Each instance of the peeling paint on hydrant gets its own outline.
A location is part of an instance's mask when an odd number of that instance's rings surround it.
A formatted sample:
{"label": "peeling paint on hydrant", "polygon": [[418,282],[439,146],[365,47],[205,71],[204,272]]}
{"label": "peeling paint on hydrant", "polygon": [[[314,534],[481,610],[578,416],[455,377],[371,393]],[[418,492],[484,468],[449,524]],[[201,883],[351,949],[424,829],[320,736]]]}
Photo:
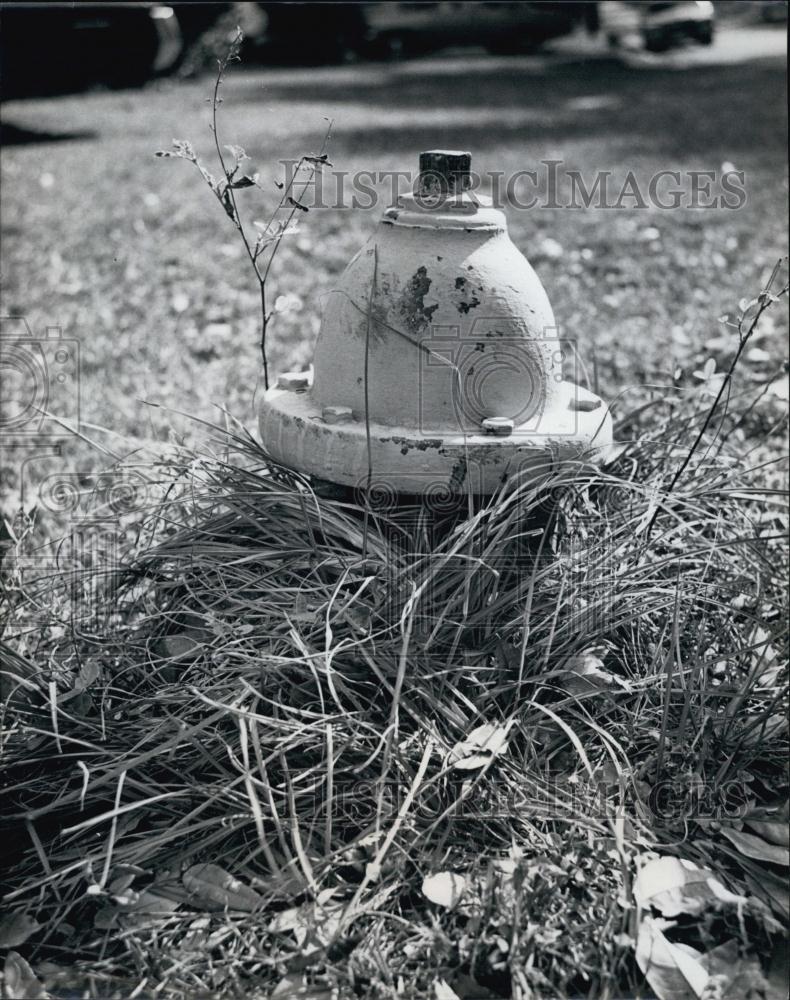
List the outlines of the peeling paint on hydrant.
{"label": "peeling paint on hydrant", "polygon": [[396,492],[422,494],[441,489],[492,493],[507,476],[526,469],[541,475],[568,458],[599,461],[612,445],[612,420],[600,397],[562,378],[563,354],[551,305],[537,274],[509,238],[504,214],[468,192],[471,157],[467,152],[433,151],[421,154],[419,190],[386,211],[375,233],[349,264],[327,302],[316,347],[312,382],[305,373],[283,373],[261,402],[259,421],[263,443],[271,456],[305,474],[345,486],[366,488],[373,480]]}

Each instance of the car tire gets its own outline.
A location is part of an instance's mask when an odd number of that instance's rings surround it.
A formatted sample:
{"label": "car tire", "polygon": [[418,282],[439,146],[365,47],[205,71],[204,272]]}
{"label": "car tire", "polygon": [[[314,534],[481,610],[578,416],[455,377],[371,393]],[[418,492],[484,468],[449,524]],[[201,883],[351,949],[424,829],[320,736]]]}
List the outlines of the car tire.
{"label": "car tire", "polygon": [[709,46],[713,43],[714,37],[714,27],[712,23],[704,23],[697,26],[696,39],[702,46]]}
{"label": "car tire", "polygon": [[544,43],[546,39],[542,37],[524,38],[516,38],[500,37],[486,42],[486,48],[489,53],[496,55],[511,55],[530,54],[536,52]]}
{"label": "car tire", "polygon": [[662,30],[646,31],[644,38],[644,46],[647,51],[655,53],[662,53],[667,51],[671,46],[671,39],[669,34]]}

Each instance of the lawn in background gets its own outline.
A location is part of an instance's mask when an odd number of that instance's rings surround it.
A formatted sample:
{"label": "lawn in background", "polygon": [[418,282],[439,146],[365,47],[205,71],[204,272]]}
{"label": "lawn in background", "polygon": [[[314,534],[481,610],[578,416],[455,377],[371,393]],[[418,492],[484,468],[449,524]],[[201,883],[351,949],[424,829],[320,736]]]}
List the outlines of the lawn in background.
{"label": "lawn in background", "polygon": [[[240,192],[253,218],[264,218],[278,198],[279,161],[317,150],[332,117],[331,159],[337,170],[414,170],[421,149],[469,148],[479,172],[534,169],[546,158],[581,171],[589,186],[597,170],[612,171],[614,189],[633,170],[643,190],[657,170],[744,170],[747,201],[741,209],[507,209],[511,237],[534,265],[548,292],[562,333],[578,350],[573,376],[594,381],[605,396],[636,400],[644,383],[666,384],[681,367],[687,380],[712,355],[721,368],[735,350],[735,338],[717,324],[717,316],[734,312],[741,297],[756,294],[787,241],[785,61],[776,57],[719,65],[669,57],[630,61],[590,54],[494,59],[473,53],[405,62],[303,70],[231,71],[220,121],[222,141],[245,147],[265,189]],[[162,82],[137,92],[101,93],[6,104],[3,123],[38,140],[6,147],[2,158],[2,315],[24,315],[37,336],[53,325],[80,343],[81,415],[87,434],[124,455],[139,438],[166,438],[172,426],[193,437],[196,426],[145,401],[215,420],[222,405],[254,429],[254,396],[259,378],[258,295],[235,232],[193,167],[153,156],[175,138],[187,138],[210,160],[209,77],[187,82]],[[301,309],[277,316],[270,333],[270,364],[275,371],[309,364],[325,295],[379,219],[384,203],[367,210],[326,208],[299,217],[301,231],[285,241],[271,277],[270,302],[285,292],[299,296]],[[771,356],[754,374],[766,380],[782,368],[784,324],[780,313],[759,344]],[[67,461],[84,470],[107,461],[102,454],[74,440]],[[131,438],[124,443],[94,427]]]}

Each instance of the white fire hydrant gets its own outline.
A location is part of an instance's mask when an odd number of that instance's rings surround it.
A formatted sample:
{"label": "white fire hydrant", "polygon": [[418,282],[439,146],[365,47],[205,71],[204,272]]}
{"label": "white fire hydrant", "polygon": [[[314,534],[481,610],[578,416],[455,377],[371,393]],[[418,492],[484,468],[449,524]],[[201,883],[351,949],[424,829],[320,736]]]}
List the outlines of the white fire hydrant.
{"label": "white fire hydrant", "polygon": [[421,154],[419,190],[385,211],[377,230],[351,261],[327,300],[314,357],[314,378],[307,373],[284,373],[265,395],[259,413],[260,435],[269,454],[281,463],[320,480],[364,490],[378,488],[393,494],[491,494],[514,473],[540,477],[568,458],[598,461],[612,444],[612,419],[599,396],[562,378],[563,355],[552,309],[540,279],[509,238],[504,214],[468,191],[471,156],[466,152],[432,151]]}

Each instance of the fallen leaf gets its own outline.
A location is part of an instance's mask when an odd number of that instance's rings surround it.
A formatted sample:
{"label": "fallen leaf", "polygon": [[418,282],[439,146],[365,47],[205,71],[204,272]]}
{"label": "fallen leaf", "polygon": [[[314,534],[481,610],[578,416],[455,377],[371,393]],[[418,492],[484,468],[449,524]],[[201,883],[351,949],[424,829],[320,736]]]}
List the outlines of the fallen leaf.
{"label": "fallen leaf", "polygon": [[322,946],[328,945],[338,932],[343,909],[342,903],[331,901],[336,889],[330,888],[319,893],[317,900],[281,911],[271,921],[268,926],[269,932],[282,934],[293,932],[298,947],[302,947],[307,939],[311,937]]}
{"label": "fallen leaf", "polygon": [[786,1000],[788,991],[788,982],[790,982],[790,946],[786,936],[783,934],[776,937],[774,946],[767,971],[767,983],[765,1000]]}
{"label": "fallen leaf", "polygon": [[308,934],[309,927],[305,918],[306,914],[301,907],[292,907],[277,914],[269,924],[268,928],[269,932],[282,934],[290,932],[294,933],[297,945],[301,946]]}
{"label": "fallen leaf", "polygon": [[157,655],[168,660],[184,660],[196,658],[202,651],[202,645],[184,634],[176,634],[163,637],[156,644]]}
{"label": "fallen leaf", "polygon": [[449,759],[455,769],[462,770],[471,770],[486,766],[494,758],[507,752],[508,746],[507,740],[510,725],[483,724],[473,730],[461,741],[456,744],[450,752]]}
{"label": "fallen leaf", "polygon": [[636,948],[636,961],[659,1000],[697,1000],[702,996],[709,979],[708,973],[700,961],[701,955],[694,949],[672,943],[665,937],[663,930],[675,925],[668,921],[646,917],[641,922]]}
{"label": "fallen leaf", "polygon": [[665,917],[674,917],[682,914],[697,915],[710,906],[722,902],[737,904],[746,903],[746,898],[729,892],[715,877],[710,870],[699,867],[690,861],[668,856],[650,860],[640,869],[634,885],[634,898],[641,908],[654,907]]}
{"label": "fallen leaf", "polygon": [[290,974],[281,979],[271,994],[271,1000],[293,1000],[297,998],[301,1000],[331,1000],[332,993],[330,989],[314,985],[308,985],[304,977],[296,974]]}
{"label": "fallen leaf", "polygon": [[624,690],[629,690],[630,686],[627,681],[606,670],[602,661],[597,654],[599,648],[593,647],[573,656],[564,664],[562,677],[560,683],[565,690],[572,694],[586,694],[594,691],[611,690],[619,687]]}
{"label": "fallen leaf", "polygon": [[452,987],[460,1000],[495,1000],[495,994],[485,987],[481,986],[475,979],[466,974],[462,974],[453,980]]}
{"label": "fallen leaf", "polygon": [[101,664],[97,658],[88,658],[82,664],[77,678],[75,682],[75,687],[82,689],[87,689],[97,681],[101,675]]}
{"label": "fallen leaf", "polygon": [[700,962],[711,978],[718,980],[715,996],[710,988],[713,984],[709,981],[708,990],[711,994],[711,1000],[745,1000],[745,998],[762,998],[768,986],[758,961],[741,957],[737,941],[732,938],[703,955]]}
{"label": "fallen leaf", "polygon": [[208,863],[191,866],[181,877],[185,887],[197,903],[201,904],[208,909],[229,909],[252,912],[262,904],[263,900],[259,894],[216,864]]}
{"label": "fallen leaf", "polygon": [[753,834],[723,826],[721,831],[740,853],[750,858],[787,867],[790,866],[790,852],[787,848],[767,841]]}
{"label": "fallen leaf", "polygon": [[122,925],[126,927],[142,927],[160,923],[181,904],[177,901],[157,894],[149,890],[144,890],[138,894],[136,893],[126,898],[116,896],[114,900],[106,902],[97,912],[94,918],[94,926],[98,929],[108,929]]}
{"label": "fallen leaf", "polygon": [[450,872],[442,872],[425,878],[422,883],[422,891],[426,898],[432,902],[449,909],[453,908],[460,899],[466,889],[466,881],[464,877]]}
{"label": "fallen leaf", "polygon": [[5,961],[3,972],[3,992],[6,1000],[48,1000],[50,997],[26,960],[15,951],[9,951]]}
{"label": "fallen leaf", "polygon": [[10,913],[0,917],[0,948],[12,948],[22,945],[33,934],[41,928],[38,922],[33,918],[24,913]]}
{"label": "fallen leaf", "polygon": [[445,980],[437,980],[434,981],[433,985],[435,1000],[460,1000],[457,993],[449,986]]}

